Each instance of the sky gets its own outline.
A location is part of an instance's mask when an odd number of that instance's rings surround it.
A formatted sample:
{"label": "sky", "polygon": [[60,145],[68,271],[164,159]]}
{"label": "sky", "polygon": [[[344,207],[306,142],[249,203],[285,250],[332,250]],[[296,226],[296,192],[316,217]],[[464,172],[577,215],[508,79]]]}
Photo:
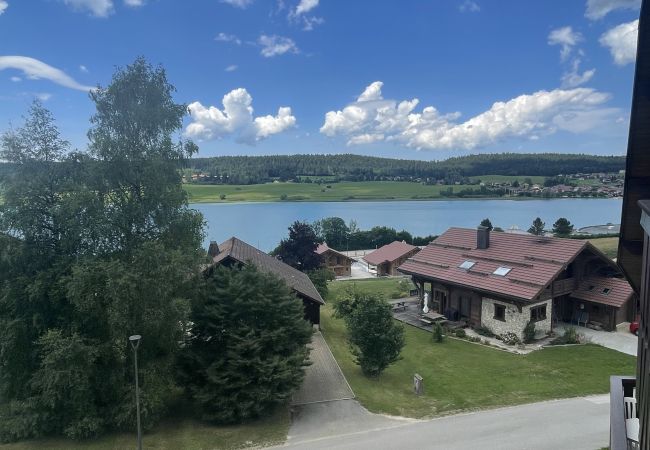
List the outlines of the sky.
{"label": "sky", "polygon": [[52,111],[64,136],[78,149],[85,149],[94,106],[88,95],[91,89],[108,84],[116,67],[124,67],[140,56],[166,69],[169,81],[176,87],[175,100],[189,105],[181,135],[199,144],[199,156],[316,153],[355,153],[360,155],[432,160],[478,153],[511,152],[549,152],[621,155],[626,151],[640,0],[110,0],[0,0],[0,132],[19,125],[31,102],[37,97]]}

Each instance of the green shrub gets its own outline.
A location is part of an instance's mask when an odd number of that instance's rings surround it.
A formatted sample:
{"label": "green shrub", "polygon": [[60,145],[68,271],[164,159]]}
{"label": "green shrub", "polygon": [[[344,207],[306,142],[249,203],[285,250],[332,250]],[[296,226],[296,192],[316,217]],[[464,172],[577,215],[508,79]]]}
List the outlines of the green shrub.
{"label": "green shrub", "polygon": [[281,194],[280,199],[283,201],[287,200],[288,198],[287,194]]}
{"label": "green shrub", "polygon": [[480,335],[487,337],[493,337],[496,335],[495,334],[489,327],[482,325],[474,329]]}
{"label": "green shrub", "polygon": [[549,343],[552,345],[559,345],[574,344],[578,344],[582,342],[582,335],[578,333],[574,327],[569,327],[564,330],[564,334],[554,339]]}
{"label": "green shrub", "polygon": [[455,331],[455,333],[456,337],[460,338],[464,338],[463,339],[467,337],[467,334],[465,330],[461,328],[460,328]]}
{"label": "green shrub", "polygon": [[531,321],[527,323],[527,324],[523,331],[523,338],[524,343],[530,343],[534,341],[535,339],[536,332],[535,327],[535,323]]}
{"label": "green shrub", "polygon": [[433,337],[433,341],[437,343],[441,343],[445,340],[444,339],[443,329],[440,323],[437,322],[433,324],[432,333]]}
{"label": "green shrub", "polygon": [[481,341],[481,338],[477,336],[470,336],[469,339],[469,341],[474,342],[476,343]]}
{"label": "green shrub", "polygon": [[226,199],[226,195],[224,194],[220,194],[219,196],[220,200],[224,200]]}
{"label": "green shrub", "polygon": [[517,335],[515,333],[511,332],[507,332],[501,335],[503,342],[507,344],[508,345],[516,345],[521,343],[521,341]]}

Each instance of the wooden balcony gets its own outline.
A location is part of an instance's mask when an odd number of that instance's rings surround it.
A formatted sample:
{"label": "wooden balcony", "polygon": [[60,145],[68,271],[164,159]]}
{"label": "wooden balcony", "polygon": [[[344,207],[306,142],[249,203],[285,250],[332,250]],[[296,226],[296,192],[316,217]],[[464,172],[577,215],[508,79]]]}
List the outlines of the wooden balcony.
{"label": "wooden balcony", "polygon": [[561,280],[560,280],[553,283],[552,288],[552,296],[555,297],[568,294],[577,288],[577,279],[573,277]]}
{"label": "wooden balcony", "polygon": [[610,439],[609,450],[628,450],[625,416],[625,410],[624,397],[633,397],[633,390],[636,386],[636,381],[635,377],[610,376]]}

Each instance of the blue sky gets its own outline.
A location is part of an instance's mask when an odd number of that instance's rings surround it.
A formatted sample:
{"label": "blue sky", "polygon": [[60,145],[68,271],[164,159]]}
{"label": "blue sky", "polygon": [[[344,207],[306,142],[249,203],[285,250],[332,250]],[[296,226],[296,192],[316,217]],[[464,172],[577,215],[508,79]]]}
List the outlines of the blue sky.
{"label": "blue sky", "polygon": [[93,106],[86,93],[91,87],[107,84],[116,66],[125,66],[141,54],[154,64],[162,64],[177,89],[176,99],[191,106],[183,134],[199,143],[200,156],[349,152],[367,155],[422,159],[438,159],[479,152],[580,152],[602,154],[624,154],[626,146],[635,52],[639,0],[372,0],[0,0],[0,131],[21,123],[21,118],[36,95],[52,110],[65,137],[79,148],[84,148]]}

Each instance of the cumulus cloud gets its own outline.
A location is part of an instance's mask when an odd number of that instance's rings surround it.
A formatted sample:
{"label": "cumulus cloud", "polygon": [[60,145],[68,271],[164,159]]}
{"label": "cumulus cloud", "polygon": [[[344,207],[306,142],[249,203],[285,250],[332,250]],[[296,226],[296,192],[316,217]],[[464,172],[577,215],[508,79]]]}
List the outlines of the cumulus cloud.
{"label": "cumulus cloud", "polygon": [[0,56],[0,71],[7,69],[13,69],[21,71],[26,78],[34,80],[41,79],[47,79],[53,82],[66,87],[83,91],[89,91],[95,88],[90,86],[86,86],[79,83],[64,72],[45,63],[34,58],[22,56]]}
{"label": "cumulus cloud", "polygon": [[185,135],[200,141],[219,139],[230,136],[234,137],[237,142],[253,144],[272,135],[280,133],[295,126],[296,119],[292,114],[291,107],[279,107],[277,115],[270,115],[254,117],[251,96],[244,87],[233,90],[224,96],[222,100],[223,110],[213,106],[205,107],[198,101],[191,103],[188,107],[192,121],[185,129]]}
{"label": "cumulus cloud", "polygon": [[548,45],[558,45],[562,48],[560,53],[562,61],[566,60],[570,55],[574,47],[583,39],[581,33],[573,31],[572,27],[567,26],[552,30],[549,34],[548,39]]}
{"label": "cumulus cloud", "polygon": [[608,48],[614,60],[617,65],[625,65],[634,62],[636,58],[636,53],[638,29],[638,19],[631,22],[621,24],[605,32],[600,38],[599,42],[604,46]]}
{"label": "cumulus cloud", "polygon": [[308,31],[313,30],[314,27],[323,23],[324,19],[320,17],[306,15],[319,6],[319,0],[300,0],[295,9],[290,10],[288,16],[288,20],[295,22],[302,23],[303,27],[303,30]]}
{"label": "cumulus cloud", "polygon": [[607,15],[608,13],[618,9],[640,9],[641,0],[587,0],[587,6],[585,14],[586,17],[592,20],[596,20],[601,19]]}
{"label": "cumulus cloud", "polygon": [[465,0],[459,7],[460,12],[469,12],[471,13],[480,11],[480,7],[476,2],[469,0]]}
{"label": "cumulus cloud", "polygon": [[243,43],[242,42],[236,35],[224,33],[225,32],[220,32],[215,38],[216,41],[223,42],[229,42],[233,43],[237,45],[241,45]]}
{"label": "cumulus cloud", "polygon": [[341,136],[347,138],[347,145],[357,145],[383,141],[397,143],[411,148],[432,150],[449,149],[473,149],[513,138],[533,139],[562,130],[573,132],[581,132],[602,125],[604,119],[621,112],[616,109],[602,107],[610,95],[589,88],[559,89],[522,95],[508,101],[494,103],[490,109],[463,122],[459,122],[460,112],[442,114],[434,106],[426,106],[419,112],[414,112],[420,101],[416,98],[400,102],[384,99],[381,92],[382,83],[378,81],[368,86],[356,101],[340,110],[327,112],[320,132],[328,137]]}
{"label": "cumulus cloud", "polygon": [[272,57],[288,53],[299,53],[299,50],[294,41],[289,38],[276,35],[261,35],[258,40],[258,43],[261,47],[261,55],[265,57]]}
{"label": "cumulus cloud", "polygon": [[253,0],[221,0],[222,3],[225,3],[237,8],[244,9],[251,5],[253,2]]}
{"label": "cumulus cloud", "polygon": [[0,0],[0,15],[2,15],[8,7],[9,6],[7,1],[5,0]]}
{"label": "cumulus cloud", "polygon": [[581,61],[578,57],[572,61],[571,69],[563,74],[561,88],[571,88],[579,86],[584,84],[591,80],[596,73],[596,69],[585,70],[584,72],[580,73],[580,67]]}
{"label": "cumulus cloud", "polygon": [[96,17],[107,17],[114,11],[113,0],[63,0],[64,3],[75,11],[85,11]]}
{"label": "cumulus cloud", "polygon": [[319,5],[319,0],[300,0],[300,1],[296,8],[294,12],[294,15],[298,16],[309,12],[315,8]]}

